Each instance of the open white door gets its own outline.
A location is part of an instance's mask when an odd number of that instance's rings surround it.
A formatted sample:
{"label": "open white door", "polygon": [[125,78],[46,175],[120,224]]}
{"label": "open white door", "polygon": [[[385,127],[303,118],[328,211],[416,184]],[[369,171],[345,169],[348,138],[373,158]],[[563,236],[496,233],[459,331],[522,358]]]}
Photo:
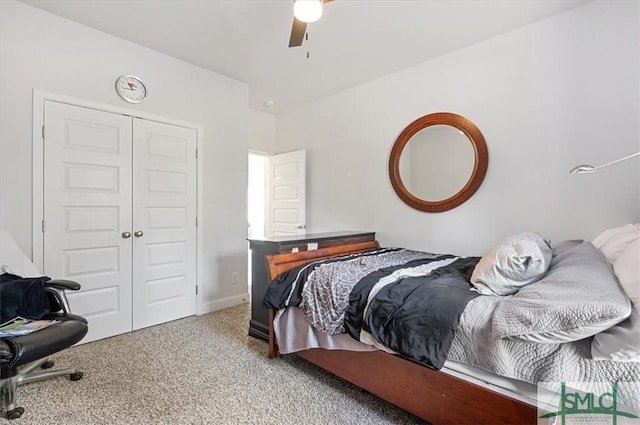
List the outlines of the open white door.
{"label": "open white door", "polygon": [[306,225],[306,151],[301,150],[272,156],[268,159],[266,182],[267,186],[266,207],[267,212],[266,217],[266,235],[272,237],[301,234],[305,234]]}

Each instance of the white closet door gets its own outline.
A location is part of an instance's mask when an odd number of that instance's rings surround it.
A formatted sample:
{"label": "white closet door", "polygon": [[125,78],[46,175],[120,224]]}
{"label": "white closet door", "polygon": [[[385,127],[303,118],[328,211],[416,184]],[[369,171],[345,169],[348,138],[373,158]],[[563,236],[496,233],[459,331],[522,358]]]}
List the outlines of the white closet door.
{"label": "white closet door", "polygon": [[89,332],[83,343],[129,331],[132,325],[131,294],[131,272],[132,238],[124,239],[121,233],[131,231],[131,192],[132,130],[130,117],[45,100],[44,115],[44,247],[44,274],[54,278],[65,278],[78,281],[82,286],[82,290],[68,294],[72,312],[88,318]]}
{"label": "white closet door", "polygon": [[194,129],[134,118],[133,122],[134,158],[133,252],[133,328],[137,329],[194,314],[196,310],[196,134]]}

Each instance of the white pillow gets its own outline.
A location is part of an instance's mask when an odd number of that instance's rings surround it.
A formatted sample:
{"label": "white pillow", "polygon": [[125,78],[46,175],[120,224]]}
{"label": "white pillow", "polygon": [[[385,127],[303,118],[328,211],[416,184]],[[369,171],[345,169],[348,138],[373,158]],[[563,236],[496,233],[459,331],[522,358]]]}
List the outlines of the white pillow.
{"label": "white pillow", "polygon": [[617,325],[594,336],[591,347],[592,358],[595,360],[610,360],[622,362],[640,362],[640,313],[637,308],[634,308],[629,318]]}
{"label": "white pillow", "polygon": [[603,231],[590,242],[599,249],[606,241],[619,233],[624,232],[631,228],[634,224],[628,224],[623,226],[612,228],[607,229]]}
{"label": "white pillow", "polygon": [[510,295],[516,293],[521,287],[539,280],[544,274],[550,265],[552,254],[550,243],[537,233],[520,233],[507,238],[484,254],[474,269],[471,278],[471,282],[476,291],[484,295]]}
{"label": "white pillow", "polygon": [[626,320],[611,328],[595,335],[591,345],[592,357],[596,360],[610,360],[624,362],[640,362],[640,314],[639,310],[640,306],[640,238],[627,247],[617,258],[613,264],[613,270],[619,282],[626,294],[635,305],[630,317]]}
{"label": "white pillow", "polygon": [[615,228],[605,230],[592,241],[593,245],[600,250],[607,259],[610,264],[614,264],[619,255],[631,244],[640,239],[640,223],[636,224],[629,224]]}
{"label": "white pillow", "polygon": [[613,270],[618,280],[626,294],[634,304],[636,309],[640,309],[640,239],[637,239],[626,248],[617,258],[613,265]]}

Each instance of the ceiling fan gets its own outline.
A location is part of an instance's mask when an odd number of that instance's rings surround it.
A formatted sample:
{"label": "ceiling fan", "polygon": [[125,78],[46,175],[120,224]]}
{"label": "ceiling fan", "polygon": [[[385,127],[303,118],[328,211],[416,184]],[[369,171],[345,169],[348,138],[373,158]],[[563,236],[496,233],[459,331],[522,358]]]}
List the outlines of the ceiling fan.
{"label": "ceiling fan", "polygon": [[334,0],[294,0],[294,19],[289,43],[289,47],[294,47],[301,46],[305,36],[307,27],[307,23],[316,22],[322,15],[322,8],[324,3],[328,3]]}

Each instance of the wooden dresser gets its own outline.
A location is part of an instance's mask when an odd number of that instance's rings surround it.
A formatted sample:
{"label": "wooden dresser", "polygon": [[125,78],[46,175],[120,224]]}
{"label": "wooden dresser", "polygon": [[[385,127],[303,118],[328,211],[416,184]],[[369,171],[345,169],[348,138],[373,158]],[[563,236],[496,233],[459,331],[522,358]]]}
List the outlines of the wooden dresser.
{"label": "wooden dresser", "polygon": [[262,303],[268,284],[268,276],[265,255],[275,254],[314,249],[313,243],[318,245],[314,248],[322,248],[334,246],[375,240],[375,232],[342,231],[337,232],[284,236],[265,239],[249,239],[249,245],[251,252],[251,317],[249,325],[249,335],[258,338],[268,341],[268,310],[262,307]]}

